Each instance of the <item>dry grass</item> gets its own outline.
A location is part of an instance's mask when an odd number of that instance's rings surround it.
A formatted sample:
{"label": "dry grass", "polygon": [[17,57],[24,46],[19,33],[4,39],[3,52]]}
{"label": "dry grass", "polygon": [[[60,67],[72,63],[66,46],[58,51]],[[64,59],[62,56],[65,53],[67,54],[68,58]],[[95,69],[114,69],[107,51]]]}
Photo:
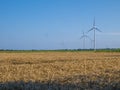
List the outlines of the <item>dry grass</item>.
{"label": "dry grass", "polygon": [[12,90],[16,89],[25,90],[120,90],[120,53],[116,53],[99,52],[96,53],[92,52],[45,52],[19,53],[7,53],[3,52],[5,53],[0,53],[0,82],[1,82],[0,86],[0,90],[5,88],[5,90]]}

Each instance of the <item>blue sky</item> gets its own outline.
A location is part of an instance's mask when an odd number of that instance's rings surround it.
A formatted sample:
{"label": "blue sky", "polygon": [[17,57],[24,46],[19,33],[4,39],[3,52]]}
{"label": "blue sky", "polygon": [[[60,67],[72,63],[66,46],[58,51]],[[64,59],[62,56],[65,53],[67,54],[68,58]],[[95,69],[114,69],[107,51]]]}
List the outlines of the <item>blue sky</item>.
{"label": "blue sky", "polygon": [[[79,38],[82,36],[82,31],[87,32],[92,26],[94,16],[96,19],[96,26],[103,32],[97,32],[96,35],[96,47],[99,48],[120,48],[120,0],[0,0],[0,49],[66,49],[74,49],[83,48],[83,40]],[[86,39],[86,48],[89,48],[94,47],[89,39]],[[86,34],[93,39],[93,32]]]}

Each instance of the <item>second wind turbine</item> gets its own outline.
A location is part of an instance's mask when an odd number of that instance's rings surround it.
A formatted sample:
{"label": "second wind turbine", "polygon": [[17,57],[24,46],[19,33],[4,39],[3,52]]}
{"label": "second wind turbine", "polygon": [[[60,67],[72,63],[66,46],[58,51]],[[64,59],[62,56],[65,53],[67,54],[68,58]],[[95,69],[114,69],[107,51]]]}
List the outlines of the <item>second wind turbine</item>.
{"label": "second wind turbine", "polygon": [[94,16],[93,27],[87,32],[94,31],[94,51],[96,51],[96,31],[102,32],[96,27],[95,22],[95,18]]}
{"label": "second wind turbine", "polygon": [[85,49],[85,42],[86,38],[87,38],[91,39],[83,32],[83,34],[80,39],[83,39],[83,49]]}

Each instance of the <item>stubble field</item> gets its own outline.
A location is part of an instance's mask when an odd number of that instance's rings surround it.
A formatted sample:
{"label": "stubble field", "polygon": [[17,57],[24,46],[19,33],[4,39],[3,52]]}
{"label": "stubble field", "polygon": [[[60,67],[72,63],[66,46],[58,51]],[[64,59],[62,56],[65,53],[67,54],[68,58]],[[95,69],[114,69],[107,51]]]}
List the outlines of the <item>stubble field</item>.
{"label": "stubble field", "polygon": [[16,52],[0,52],[0,90],[120,90],[120,53],[116,52],[69,52],[71,51],[65,52],[46,52],[42,51],[44,52],[20,52],[22,53]]}

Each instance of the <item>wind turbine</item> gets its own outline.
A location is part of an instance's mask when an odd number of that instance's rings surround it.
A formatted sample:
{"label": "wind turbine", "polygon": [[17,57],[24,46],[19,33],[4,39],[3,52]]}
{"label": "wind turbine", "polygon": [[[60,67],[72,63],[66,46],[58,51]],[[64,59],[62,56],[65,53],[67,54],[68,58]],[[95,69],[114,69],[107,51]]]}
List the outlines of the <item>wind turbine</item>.
{"label": "wind turbine", "polygon": [[79,38],[82,39],[83,39],[83,49],[85,49],[85,42],[86,38],[89,38],[90,40],[92,39],[83,32],[83,35]]}
{"label": "wind turbine", "polygon": [[94,16],[93,27],[87,32],[94,31],[94,51],[96,51],[96,31],[102,32],[96,27],[95,22],[95,18]]}
{"label": "wind turbine", "polygon": [[65,44],[64,39],[61,43],[62,49],[66,49],[65,46]]}

